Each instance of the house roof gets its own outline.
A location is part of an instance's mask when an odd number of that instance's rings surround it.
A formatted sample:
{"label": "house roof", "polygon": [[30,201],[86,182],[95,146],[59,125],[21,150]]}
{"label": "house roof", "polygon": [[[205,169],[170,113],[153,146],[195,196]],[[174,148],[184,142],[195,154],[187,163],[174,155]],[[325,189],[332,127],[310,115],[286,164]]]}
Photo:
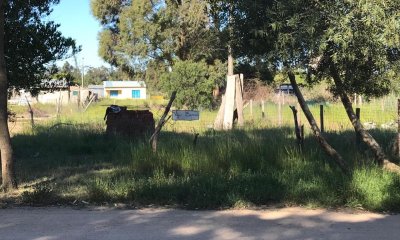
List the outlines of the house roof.
{"label": "house roof", "polygon": [[102,85],[88,85],[88,88],[91,89],[102,89],[105,87]]}
{"label": "house roof", "polygon": [[144,81],[104,81],[103,83],[105,88],[146,88],[146,85]]}

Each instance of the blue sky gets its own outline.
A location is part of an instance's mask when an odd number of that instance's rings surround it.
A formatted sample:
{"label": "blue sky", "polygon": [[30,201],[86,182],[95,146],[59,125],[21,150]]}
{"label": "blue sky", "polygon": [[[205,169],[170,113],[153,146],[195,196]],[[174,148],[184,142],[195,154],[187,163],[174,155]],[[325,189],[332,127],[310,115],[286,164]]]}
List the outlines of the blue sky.
{"label": "blue sky", "polygon": [[[82,51],[78,56],[78,64],[82,66],[82,60],[84,57],[84,66],[91,66],[95,67],[103,65],[107,65],[98,55],[98,41],[97,37],[101,27],[97,20],[92,16],[90,9],[90,0],[61,0],[59,5],[54,6],[54,10],[50,17],[50,19],[57,23],[61,24],[59,29],[65,37],[70,37],[76,40],[77,44],[82,46]],[[73,66],[74,64],[74,59],[67,59]]]}

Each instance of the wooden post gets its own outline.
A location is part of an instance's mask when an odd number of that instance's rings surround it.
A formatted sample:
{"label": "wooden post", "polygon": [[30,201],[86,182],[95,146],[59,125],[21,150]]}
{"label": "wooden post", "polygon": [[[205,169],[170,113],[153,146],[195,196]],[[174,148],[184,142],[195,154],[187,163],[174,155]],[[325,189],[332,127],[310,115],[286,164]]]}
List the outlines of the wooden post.
{"label": "wooden post", "polygon": [[[361,142],[361,138],[360,134],[357,133],[356,136],[356,142],[357,146],[359,146]],[[360,113],[361,109],[360,108],[356,108],[356,116],[357,118],[361,123],[360,118]]]}
{"label": "wooden post", "polygon": [[253,101],[251,98],[250,103],[250,113],[252,120],[253,118]]}
{"label": "wooden post", "polygon": [[31,121],[31,126],[32,130],[33,130],[35,126],[34,119],[34,113],[32,108],[26,95],[25,96],[26,100],[29,108],[29,110]]}
{"label": "wooden post", "polygon": [[265,103],[263,99],[261,103],[262,115],[263,120],[265,117]]}
{"label": "wooden post", "polygon": [[94,99],[95,99],[95,98],[94,94],[90,99],[90,100],[87,106],[85,107],[84,112],[86,112],[89,107]]}
{"label": "wooden post", "polygon": [[398,156],[400,157],[400,99],[398,99],[398,128],[397,143]]}
{"label": "wooden post", "polygon": [[282,106],[281,97],[282,93],[280,91],[278,97],[278,124],[281,128],[282,124]]}
{"label": "wooden post", "polygon": [[[300,113],[298,117],[299,125],[302,125],[302,114]],[[297,101],[297,109],[301,109],[301,107],[299,103]]]}
{"label": "wooden post", "polygon": [[353,101],[355,102],[353,102],[356,107],[357,103],[357,95],[355,92],[354,96],[354,100]]}
{"label": "wooden post", "polygon": [[301,125],[301,130],[300,128],[301,134],[301,149],[304,150],[304,138],[305,140],[304,131],[304,125]]}
{"label": "wooden post", "polygon": [[320,105],[320,129],[323,134],[325,132],[324,127],[324,106],[322,105]]}
{"label": "wooden post", "polygon": [[235,80],[236,87],[235,94],[235,99],[237,111],[238,119],[238,125],[239,127],[243,127],[244,125],[243,106],[243,95],[242,88],[243,90],[242,83],[242,82],[239,76],[240,75],[236,75]]}
{"label": "wooden post", "polygon": [[172,94],[168,104],[164,112],[164,113],[159,121],[157,126],[153,135],[151,136],[149,141],[152,147],[154,154],[157,150],[157,147],[158,137],[161,130],[164,125],[169,119],[169,118],[166,119],[167,116],[174,101],[176,97],[177,92],[175,90]]}
{"label": "wooden post", "polygon": [[[81,99],[81,90],[79,86],[79,88],[77,100],[78,108],[79,110],[81,106],[80,107]],[[115,103],[114,104],[115,106]]]}
{"label": "wooden post", "polygon": [[196,147],[198,138],[199,137],[199,133],[195,133],[195,136],[193,142],[193,147]]}
{"label": "wooden post", "polygon": [[356,108],[356,115],[358,119],[359,121],[360,119],[360,108]]}
{"label": "wooden post", "polygon": [[301,130],[299,126],[298,121],[297,114],[298,112],[295,106],[289,106],[291,109],[293,113],[294,119],[295,131],[297,142],[300,151],[301,149],[302,151],[302,141]]}
{"label": "wooden post", "polygon": [[228,76],[227,79],[227,85],[225,95],[225,101],[223,127],[224,130],[231,130],[233,127],[233,121],[235,106],[235,96],[236,80],[236,76],[232,75],[234,76]]}

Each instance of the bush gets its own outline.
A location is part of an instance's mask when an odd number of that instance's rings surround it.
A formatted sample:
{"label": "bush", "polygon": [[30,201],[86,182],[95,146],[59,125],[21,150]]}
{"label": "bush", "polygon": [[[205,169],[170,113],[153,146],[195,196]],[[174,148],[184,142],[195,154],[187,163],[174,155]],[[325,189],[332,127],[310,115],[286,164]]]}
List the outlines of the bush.
{"label": "bush", "polygon": [[164,73],[161,77],[161,86],[163,90],[170,93],[177,90],[177,96],[174,104],[178,107],[182,107],[185,106],[190,109],[209,108],[212,104],[213,98],[212,94],[213,88],[221,82],[223,68],[217,66],[221,65],[221,63],[216,63],[216,65],[209,65],[204,61],[196,62],[188,60],[190,61],[177,61],[173,67],[172,72]]}

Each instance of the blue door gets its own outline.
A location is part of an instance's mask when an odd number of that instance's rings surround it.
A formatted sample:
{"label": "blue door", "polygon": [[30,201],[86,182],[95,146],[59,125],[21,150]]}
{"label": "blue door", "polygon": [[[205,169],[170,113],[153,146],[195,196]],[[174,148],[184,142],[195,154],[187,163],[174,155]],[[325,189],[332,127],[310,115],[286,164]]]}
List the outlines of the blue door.
{"label": "blue door", "polygon": [[140,90],[132,90],[132,98],[135,99],[140,99]]}

